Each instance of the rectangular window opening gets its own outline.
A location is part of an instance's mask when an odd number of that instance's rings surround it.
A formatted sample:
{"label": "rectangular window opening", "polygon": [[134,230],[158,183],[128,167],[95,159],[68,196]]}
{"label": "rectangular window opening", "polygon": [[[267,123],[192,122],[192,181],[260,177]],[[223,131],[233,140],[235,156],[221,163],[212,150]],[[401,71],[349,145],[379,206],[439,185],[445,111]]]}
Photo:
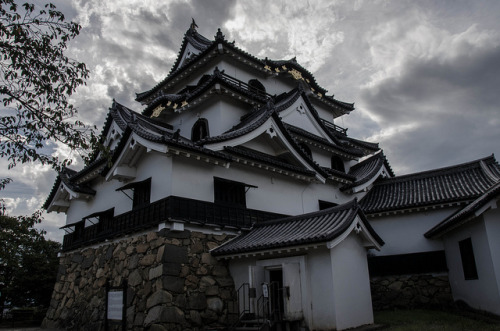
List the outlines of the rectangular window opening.
{"label": "rectangular window opening", "polygon": [[465,280],[473,280],[478,279],[478,275],[475,260],[472,243],[471,238],[469,238],[459,241],[459,246],[462,264],[464,275]]}
{"label": "rectangular window opening", "polygon": [[233,206],[246,207],[246,187],[250,186],[243,183],[224,179],[220,178],[214,177],[214,202],[218,204],[230,205]]}

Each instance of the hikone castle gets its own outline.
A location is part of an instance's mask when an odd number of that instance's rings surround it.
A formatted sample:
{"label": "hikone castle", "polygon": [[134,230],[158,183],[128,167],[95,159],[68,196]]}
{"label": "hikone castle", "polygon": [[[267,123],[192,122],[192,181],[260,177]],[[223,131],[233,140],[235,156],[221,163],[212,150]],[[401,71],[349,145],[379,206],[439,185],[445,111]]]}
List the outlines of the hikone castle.
{"label": "hikone castle", "polygon": [[348,136],[346,129],[337,125],[339,118],[353,111],[355,105],[334,99],[296,59],[276,60],[256,58],[227,40],[219,29],[212,40],[200,35],[194,22],[185,34],[177,58],[168,75],[149,90],[136,94],[137,105],[129,106],[113,101],[102,130],[101,143],[111,151],[109,158],[96,150],[90,163],[80,170],[64,169],[59,175],[44,206],[48,212],[64,212],[67,216],[58,276],[44,326],[70,329],[187,330],[217,329],[276,330],[340,330],[373,323],[373,310],[400,307],[444,307],[461,301],[473,308],[500,315],[500,165],[492,156],[449,167],[397,177],[379,145]]}

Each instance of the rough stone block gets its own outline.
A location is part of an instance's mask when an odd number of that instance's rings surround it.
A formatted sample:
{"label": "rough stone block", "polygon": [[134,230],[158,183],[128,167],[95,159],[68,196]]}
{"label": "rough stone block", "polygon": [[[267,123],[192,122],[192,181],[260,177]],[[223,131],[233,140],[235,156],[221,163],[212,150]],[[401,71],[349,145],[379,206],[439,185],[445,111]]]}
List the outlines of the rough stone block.
{"label": "rough stone block", "polygon": [[86,269],[92,266],[93,262],[94,262],[95,258],[94,256],[89,256],[85,258],[82,263],[81,266],[82,269]]}
{"label": "rough stone block", "polygon": [[183,231],[171,231],[167,229],[162,229],[158,234],[166,238],[173,239],[185,239],[190,238],[190,231],[187,230]]}
{"label": "rough stone block", "polygon": [[83,262],[83,256],[79,253],[75,253],[72,257],[71,262],[73,262],[79,264]]}
{"label": "rough stone block", "polygon": [[221,299],[217,297],[207,298],[207,308],[219,313],[223,311],[224,305]]}
{"label": "rough stone block", "polygon": [[180,263],[164,263],[163,266],[163,274],[166,275],[175,276],[179,276],[181,272],[182,267]]}
{"label": "rough stone block", "polygon": [[169,276],[163,276],[162,279],[162,284],[164,289],[171,292],[178,293],[182,293],[184,288],[184,279],[179,277]]}
{"label": "rough stone block", "polygon": [[171,245],[172,244],[166,244],[164,250],[163,259],[162,257],[162,262],[179,263],[188,263],[188,260],[187,247]]}
{"label": "rough stone block", "polygon": [[207,306],[207,300],[204,294],[199,293],[195,293],[188,297],[188,308],[191,309],[200,310],[204,310]]}
{"label": "rough stone block", "polygon": [[161,291],[157,291],[150,296],[147,300],[146,307],[148,309],[155,306],[166,303],[171,303],[173,298],[171,294],[163,290],[159,290]]}
{"label": "rough stone block", "polygon": [[130,274],[128,280],[128,284],[131,286],[136,286],[142,283],[142,276],[140,272],[136,269]]}
{"label": "rough stone block", "polygon": [[163,269],[164,269],[163,265],[157,265],[159,266],[150,269],[149,272],[149,280],[152,280],[162,276],[163,274]]}

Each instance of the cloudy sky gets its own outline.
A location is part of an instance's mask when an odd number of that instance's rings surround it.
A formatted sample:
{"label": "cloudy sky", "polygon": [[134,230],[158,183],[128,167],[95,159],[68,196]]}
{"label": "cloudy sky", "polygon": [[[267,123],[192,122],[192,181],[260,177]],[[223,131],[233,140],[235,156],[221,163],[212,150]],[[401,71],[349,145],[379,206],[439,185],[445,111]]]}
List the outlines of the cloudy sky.
{"label": "cloudy sky", "polygon": [[[219,27],[229,41],[235,40],[237,46],[260,58],[282,59],[297,58],[298,62],[314,74],[318,83],[341,101],[355,102],[356,110],[336,123],[346,127],[350,136],[380,143],[396,173],[405,174],[465,162],[494,154],[500,158],[500,14],[500,1],[416,1],[412,0],[388,1],[312,1],[265,1],[165,0],[159,1],[137,0],[104,1],[98,0],[57,0],[56,5],[69,19],[79,22],[83,28],[68,50],[70,56],[86,63],[92,74],[85,85],[73,96],[73,103],[79,110],[79,119],[101,126],[113,98],[139,112],[143,108],[134,100],[135,93],[148,90],[167,75],[176,58],[185,32],[194,18],[199,27],[197,31],[211,40]],[[12,215],[30,213],[44,202],[57,175],[51,170],[38,165],[12,168],[7,174],[15,180],[2,193]],[[63,234],[58,228],[64,224],[64,215],[48,214],[43,225],[50,237],[60,241]],[[63,148],[57,148],[56,153],[72,156]],[[76,170],[82,169],[78,159],[73,166]],[[0,166],[6,172],[5,162],[0,160]]]}

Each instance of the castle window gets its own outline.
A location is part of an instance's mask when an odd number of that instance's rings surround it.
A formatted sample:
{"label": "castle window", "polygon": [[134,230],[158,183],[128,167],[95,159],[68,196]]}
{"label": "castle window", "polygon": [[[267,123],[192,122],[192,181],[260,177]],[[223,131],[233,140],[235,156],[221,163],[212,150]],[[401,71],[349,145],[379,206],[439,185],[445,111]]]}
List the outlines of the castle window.
{"label": "castle window", "polygon": [[312,158],[312,153],[309,147],[304,143],[299,143],[300,148],[309,156],[309,158],[313,159]]}
{"label": "castle window", "polygon": [[465,280],[473,280],[478,279],[478,275],[475,260],[472,243],[471,238],[469,238],[459,241],[459,246],[462,264],[464,275]]}
{"label": "castle window", "polygon": [[[146,205],[150,203],[151,187],[151,178],[146,179],[146,180],[139,182],[130,183],[120,188],[116,189],[116,191],[121,191],[129,197],[133,202],[132,204],[133,208],[138,208]],[[133,190],[132,198],[125,192],[123,192],[127,190]]]}
{"label": "castle window", "polygon": [[249,185],[244,183],[238,182],[216,177],[214,177],[214,202],[218,204],[222,204],[229,205],[233,206],[246,207],[246,187],[255,187],[257,186]]}
{"label": "castle window", "polygon": [[205,118],[201,118],[197,120],[197,122],[193,125],[191,139],[194,142],[198,141],[205,138],[209,136],[209,131],[208,122]]}
{"label": "castle window", "polygon": [[250,91],[255,92],[261,92],[266,93],[266,90],[264,86],[259,80],[255,79],[252,79],[248,81],[248,84],[250,88]]}
{"label": "castle window", "polygon": [[334,155],[331,159],[331,169],[336,170],[343,172],[345,172],[345,169],[343,161],[339,156]]}

